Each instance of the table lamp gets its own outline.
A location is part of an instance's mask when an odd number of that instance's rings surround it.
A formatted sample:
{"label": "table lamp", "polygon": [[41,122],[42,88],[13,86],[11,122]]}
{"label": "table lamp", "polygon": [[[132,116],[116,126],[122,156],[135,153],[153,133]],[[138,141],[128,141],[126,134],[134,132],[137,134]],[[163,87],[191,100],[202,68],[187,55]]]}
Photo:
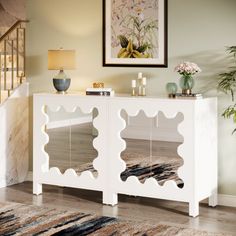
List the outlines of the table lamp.
{"label": "table lamp", "polygon": [[54,88],[60,93],[65,93],[68,89],[70,85],[71,81],[71,79],[65,74],[64,70],[71,70],[75,69],[75,50],[66,50],[60,49],[58,50],[48,50],[48,70],[59,70],[59,72],[55,77],[54,75],[53,82]]}

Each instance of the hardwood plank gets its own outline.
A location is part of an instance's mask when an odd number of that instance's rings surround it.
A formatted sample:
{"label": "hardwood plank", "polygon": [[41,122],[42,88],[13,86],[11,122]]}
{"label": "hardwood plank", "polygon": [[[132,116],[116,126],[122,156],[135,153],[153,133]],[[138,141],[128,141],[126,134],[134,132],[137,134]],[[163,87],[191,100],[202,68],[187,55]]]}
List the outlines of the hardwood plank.
{"label": "hardwood plank", "polygon": [[10,201],[28,204],[40,205],[54,207],[61,209],[68,209],[73,210],[78,209],[78,211],[101,214],[109,216],[114,216],[123,219],[144,222],[155,223],[164,222],[169,224],[180,225],[192,228],[217,232],[227,232],[236,235],[236,208],[232,208],[219,206],[212,208],[205,204],[200,204],[200,216],[196,218],[188,217],[188,204],[178,202],[154,199],[119,195],[119,204],[114,207],[102,205],[102,195],[100,192],[83,190],[70,188],[60,188],[62,187],[44,185],[43,190],[43,195],[37,196],[32,195],[32,182],[26,182],[24,183],[5,188],[0,189],[0,201]]}

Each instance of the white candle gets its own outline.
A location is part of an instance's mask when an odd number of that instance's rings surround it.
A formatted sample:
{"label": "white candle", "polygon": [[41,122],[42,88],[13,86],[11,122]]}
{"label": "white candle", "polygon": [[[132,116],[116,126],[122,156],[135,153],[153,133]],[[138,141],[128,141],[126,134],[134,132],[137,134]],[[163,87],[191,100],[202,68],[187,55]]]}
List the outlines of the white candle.
{"label": "white candle", "polygon": [[136,88],[136,80],[132,80],[132,88]]}
{"label": "white candle", "polygon": [[138,79],[142,79],[142,75],[143,76],[141,71],[140,73],[139,71],[138,75]]}
{"label": "white candle", "polygon": [[147,80],[146,77],[143,77],[142,80],[142,85],[146,85],[147,84]]}

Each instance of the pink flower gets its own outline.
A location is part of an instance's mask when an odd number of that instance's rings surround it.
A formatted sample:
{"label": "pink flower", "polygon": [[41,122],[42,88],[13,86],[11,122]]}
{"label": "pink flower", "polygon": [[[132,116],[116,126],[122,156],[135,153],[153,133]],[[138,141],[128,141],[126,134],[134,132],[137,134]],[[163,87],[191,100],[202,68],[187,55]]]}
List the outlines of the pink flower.
{"label": "pink flower", "polygon": [[175,67],[175,71],[182,75],[193,75],[197,73],[201,72],[201,70],[198,66],[197,64],[190,62],[185,62],[181,63]]}

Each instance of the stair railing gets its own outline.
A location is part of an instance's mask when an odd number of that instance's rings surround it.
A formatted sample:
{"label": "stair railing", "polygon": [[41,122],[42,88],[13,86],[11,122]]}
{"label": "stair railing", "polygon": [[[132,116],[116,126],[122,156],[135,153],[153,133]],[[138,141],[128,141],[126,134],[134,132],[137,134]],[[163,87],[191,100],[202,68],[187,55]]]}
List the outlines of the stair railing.
{"label": "stair railing", "polygon": [[19,20],[6,31],[0,38],[0,104],[6,100],[10,96],[14,89],[18,87],[25,79],[25,33],[26,23],[29,21],[23,20]]}

